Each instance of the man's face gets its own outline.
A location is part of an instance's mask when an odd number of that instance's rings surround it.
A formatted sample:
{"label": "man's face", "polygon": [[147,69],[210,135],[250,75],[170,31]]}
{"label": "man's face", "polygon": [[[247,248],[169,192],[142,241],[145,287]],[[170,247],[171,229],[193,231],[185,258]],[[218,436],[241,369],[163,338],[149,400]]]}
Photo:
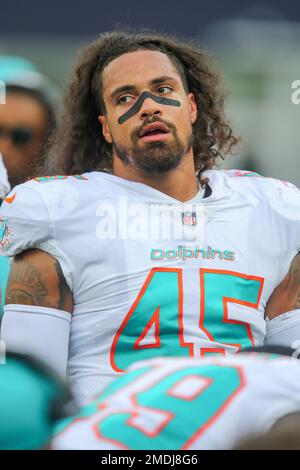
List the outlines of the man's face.
{"label": "man's face", "polygon": [[6,100],[6,104],[0,105],[0,152],[7,170],[10,183],[12,187],[26,180],[30,175],[32,163],[36,161],[40,154],[44,144],[45,135],[47,128],[47,119],[45,111],[42,106],[33,98],[25,94],[13,93],[7,93]]}
{"label": "man's face", "polygon": [[[165,173],[177,167],[192,146],[192,125],[195,121],[197,116],[197,109],[193,94],[185,91],[181,77],[175,66],[167,55],[158,51],[140,50],[124,54],[109,63],[103,71],[103,97],[106,109],[106,114],[98,117],[103,127],[103,134],[107,142],[113,144],[113,155],[117,156],[126,164],[134,166],[146,174],[160,174]],[[154,95],[179,101],[180,107],[158,103],[150,98],[146,98],[138,112],[121,124],[117,120],[132,107],[144,91],[150,92]]]}

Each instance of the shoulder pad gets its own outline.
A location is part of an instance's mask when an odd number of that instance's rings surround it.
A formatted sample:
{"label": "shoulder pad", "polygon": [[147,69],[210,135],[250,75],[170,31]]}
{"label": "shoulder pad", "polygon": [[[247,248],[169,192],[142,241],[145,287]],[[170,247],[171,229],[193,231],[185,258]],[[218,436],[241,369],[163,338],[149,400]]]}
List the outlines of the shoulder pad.
{"label": "shoulder pad", "polygon": [[15,187],[4,199],[0,211],[0,253],[3,255],[13,256],[27,249],[36,247],[41,243],[54,237],[54,232],[47,207],[39,192],[33,189],[30,182]]}
{"label": "shoulder pad", "polygon": [[236,183],[242,188],[245,184],[253,190],[261,198],[268,202],[274,212],[289,220],[300,222],[300,192],[298,188],[291,183],[286,181],[268,177],[264,177],[255,172],[239,170],[229,170],[225,172],[233,184]]}

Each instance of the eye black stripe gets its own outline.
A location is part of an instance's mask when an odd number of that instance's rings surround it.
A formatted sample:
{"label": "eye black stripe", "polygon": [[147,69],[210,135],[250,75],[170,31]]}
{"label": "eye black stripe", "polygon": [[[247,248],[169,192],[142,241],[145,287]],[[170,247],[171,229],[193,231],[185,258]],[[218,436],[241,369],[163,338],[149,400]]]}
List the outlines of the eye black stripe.
{"label": "eye black stripe", "polygon": [[145,99],[149,98],[158,103],[166,105],[179,107],[181,105],[180,101],[164,97],[160,97],[152,94],[152,93],[145,91],[140,96],[134,105],[118,119],[118,124],[122,124],[127,120],[130,118],[139,111]]}

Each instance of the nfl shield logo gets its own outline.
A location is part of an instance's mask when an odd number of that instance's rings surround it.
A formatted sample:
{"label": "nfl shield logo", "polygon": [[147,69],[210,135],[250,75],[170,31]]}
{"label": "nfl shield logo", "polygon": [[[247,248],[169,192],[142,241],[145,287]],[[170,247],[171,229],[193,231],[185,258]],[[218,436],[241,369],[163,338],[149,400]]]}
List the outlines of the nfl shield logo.
{"label": "nfl shield logo", "polygon": [[192,226],[197,224],[196,212],[192,211],[194,212],[187,211],[182,213],[182,222],[185,226],[186,225]]}

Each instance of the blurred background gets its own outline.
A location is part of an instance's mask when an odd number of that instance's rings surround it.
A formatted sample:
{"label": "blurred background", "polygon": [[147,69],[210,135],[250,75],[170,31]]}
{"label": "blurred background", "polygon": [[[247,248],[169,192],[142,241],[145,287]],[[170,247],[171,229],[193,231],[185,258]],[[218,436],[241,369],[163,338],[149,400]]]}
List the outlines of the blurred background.
{"label": "blurred background", "polygon": [[87,0],[79,3],[61,0],[53,0],[47,3],[36,0],[1,2],[0,54],[19,55],[32,62],[43,75],[49,79],[51,93],[58,102],[68,81],[68,77],[76,56],[78,49],[102,32],[116,27],[129,26],[148,27],[163,32],[172,33],[182,38],[194,39],[199,46],[209,50],[219,63],[224,79],[225,88],[228,92],[227,112],[236,131],[242,135],[243,142],[238,156],[227,158],[223,166],[227,168],[239,168],[256,171],[260,174],[289,180],[300,186],[300,172],[298,166],[300,142],[300,105],[292,103],[293,83],[300,78],[300,2],[283,0],[263,1],[228,0],[222,3],[206,2],[199,0],[152,0],[148,1],[128,0]]}

